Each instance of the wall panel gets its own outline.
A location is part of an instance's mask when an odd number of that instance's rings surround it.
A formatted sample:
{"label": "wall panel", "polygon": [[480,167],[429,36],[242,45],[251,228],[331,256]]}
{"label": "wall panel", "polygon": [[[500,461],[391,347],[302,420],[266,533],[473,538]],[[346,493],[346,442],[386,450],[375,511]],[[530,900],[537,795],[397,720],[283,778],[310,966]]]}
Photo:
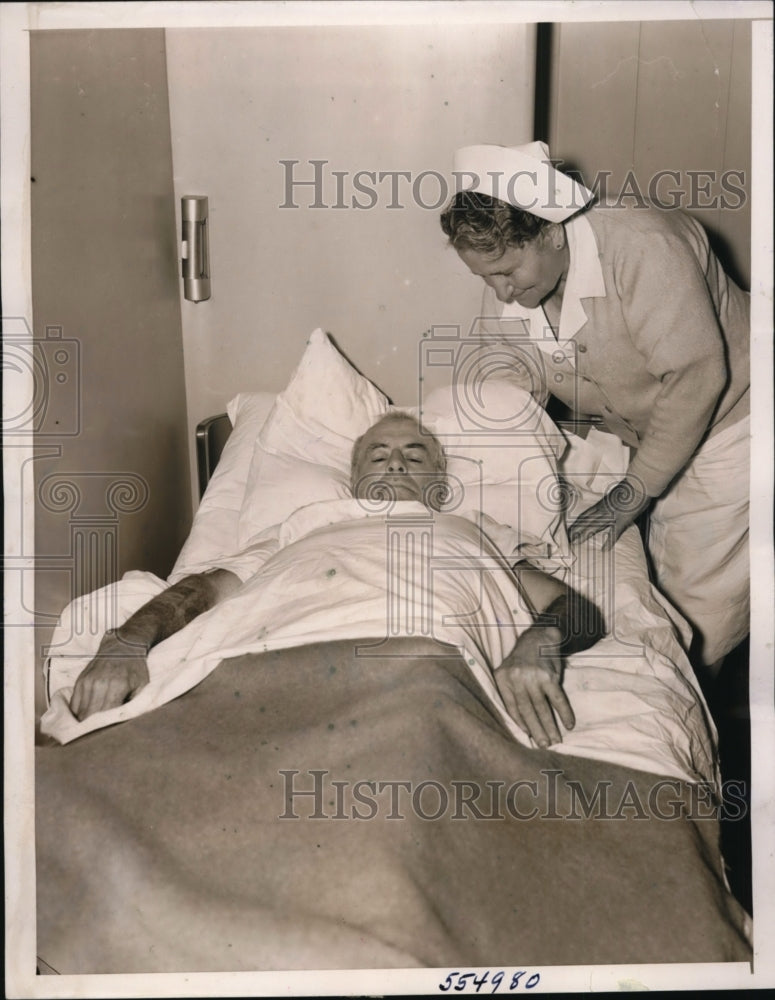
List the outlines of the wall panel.
{"label": "wall panel", "polygon": [[43,362],[34,467],[25,470],[35,487],[35,606],[39,630],[38,650],[48,641],[53,621],[70,598],[102,585],[135,568],[166,576],[190,526],[189,472],[164,39],[162,30],[50,30],[31,33],[32,281],[35,348]]}
{"label": "wall panel", "polygon": [[[554,26],[554,60],[549,133],[552,156],[577,166],[590,186],[603,172],[608,180],[608,194],[615,194],[623,188],[656,198],[667,207],[682,205],[702,222],[729,272],[746,288],[750,282],[750,82],[751,76],[750,21],[717,20],[569,23]],[[741,172],[727,178],[732,190],[726,191],[721,177],[732,170]],[[662,171],[675,171],[678,176],[659,176]]]}
{"label": "wall panel", "polygon": [[552,105],[550,113],[550,150],[553,157],[563,156],[569,165],[579,170],[590,183],[600,170],[609,171],[608,183],[611,189],[618,190],[633,166],[638,76],[638,51],[641,25],[636,21],[619,23],[559,25],[553,26],[552,73]]}
{"label": "wall panel", "polygon": [[[449,184],[455,147],[482,142],[514,144],[532,140],[535,27],[523,25],[439,25],[166,30],[176,195],[201,193],[210,197],[212,299],[199,304],[182,303],[190,422],[222,410],[229,397],[246,388],[281,390],[298,360],[309,332],[319,325],[330,332],[351,360],[400,404],[417,401],[418,345],[424,330],[435,324],[469,326],[481,299],[481,285],[446,247],[438,222],[441,183],[429,174],[418,189],[421,205],[413,198],[412,185],[423,171],[438,171]],[[315,175],[310,159],[326,160],[324,208],[311,208],[312,189],[295,188],[297,209],[285,209],[285,175],[281,160],[298,159],[295,177],[309,180]],[[403,171],[412,179],[398,179],[398,197],[392,198],[391,180],[377,185],[378,199],[370,209],[352,208],[352,199],[368,205],[372,198],[353,189],[357,171]],[[334,171],[341,172],[342,196],[338,198]]]}

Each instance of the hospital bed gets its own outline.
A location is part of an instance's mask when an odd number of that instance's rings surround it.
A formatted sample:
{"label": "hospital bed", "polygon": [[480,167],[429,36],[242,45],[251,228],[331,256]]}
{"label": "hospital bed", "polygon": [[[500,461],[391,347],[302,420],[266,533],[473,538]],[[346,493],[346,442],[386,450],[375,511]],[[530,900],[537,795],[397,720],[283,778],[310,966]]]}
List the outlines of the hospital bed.
{"label": "hospital bed", "polygon": [[[422,419],[446,445],[451,490],[441,514],[380,499],[361,503],[348,497],[347,470],[352,440],[390,405],[317,330],[283,394],[242,393],[229,404],[229,423],[208,420],[198,431],[202,503],[168,582],[139,571],[76,601],[63,612],[47,663],[48,710],[41,724],[53,744],[36,748],[37,948],[42,964],[59,973],[191,972],[363,968],[440,968],[750,961],[751,921],[728,889],[719,843],[719,816],[724,807],[712,720],[682,649],[687,626],[649,583],[642,543],[634,526],[607,553],[597,541],[572,551],[564,528],[568,516],[620,474],[616,458],[565,436],[542,412],[506,386],[486,386],[483,398],[442,390],[422,401]],[[505,581],[507,563],[523,558],[567,580],[604,610],[609,634],[592,648],[569,658],[563,682],[577,719],[560,744],[541,750],[508,718],[492,680],[492,667],[529,617]],[[151,683],[125,705],[79,722],[67,710],[71,688],[102,636],[169,583],[218,564],[251,579],[241,591],[150,652]]]}

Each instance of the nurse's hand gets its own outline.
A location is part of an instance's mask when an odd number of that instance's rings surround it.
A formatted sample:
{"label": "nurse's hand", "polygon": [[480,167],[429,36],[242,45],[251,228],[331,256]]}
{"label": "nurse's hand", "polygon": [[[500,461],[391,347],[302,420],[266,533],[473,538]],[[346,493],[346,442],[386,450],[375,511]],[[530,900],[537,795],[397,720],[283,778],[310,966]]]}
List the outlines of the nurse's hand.
{"label": "nurse's hand", "polygon": [[573,728],[575,720],[570,704],[561,686],[562,664],[560,653],[562,634],[558,627],[533,625],[521,634],[514,648],[494,673],[495,681],[509,714],[519,726],[542,748],[561,742],[562,737],[555,718],[555,712],[567,730]]}
{"label": "nurse's hand", "polygon": [[603,498],[581,514],[568,530],[570,543],[582,542],[595,535],[604,532],[606,536],[602,546],[604,550],[610,548],[627,528],[648,508],[652,498],[645,493],[641,484],[627,477],[612,488]]}

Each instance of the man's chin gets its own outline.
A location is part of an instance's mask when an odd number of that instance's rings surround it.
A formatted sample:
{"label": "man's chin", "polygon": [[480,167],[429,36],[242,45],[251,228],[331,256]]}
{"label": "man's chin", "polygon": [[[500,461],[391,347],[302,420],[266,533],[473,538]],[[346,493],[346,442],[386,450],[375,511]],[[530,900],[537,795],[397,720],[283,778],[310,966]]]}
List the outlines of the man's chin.
{"label": "man's chin", "polygon": [[423,480],[422,485],[410,476],[378,477],[362,477],[355,488],[354,496],[374,502],[382,503],[387,502],[410,501],[429,505],[438,510],[435,500],[438,486],[442,484],[433,480]]}
{"label": "man's chin", "polygon": [[395,500],[422,502],[422,492],[416,484],[411,484],[403,482],[390,481],[385,484],[386,489]]}
{"label": "man's chin", "polygon": [[374,482],[369,488],[369,493],[372,498],[389,499],[395,501],[408,501],[423,502],[422,490],[413,479],[402,476],[400,477],[385,477]]}

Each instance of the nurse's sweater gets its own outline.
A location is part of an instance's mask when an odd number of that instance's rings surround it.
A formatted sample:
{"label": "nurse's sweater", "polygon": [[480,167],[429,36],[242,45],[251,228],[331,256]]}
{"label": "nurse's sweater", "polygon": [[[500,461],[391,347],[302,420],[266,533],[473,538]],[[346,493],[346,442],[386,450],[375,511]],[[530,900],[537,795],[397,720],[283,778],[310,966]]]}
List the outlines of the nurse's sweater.
{"label": "nurse's sweater", "polygon": [[749,297],[724,272],[701,225],[679,210],[664,211],[651,207],[594,206],[565,223],[570,259],[557,336],[548,324],[542,308],[532,309],[498,302],[492,289],[486,288],[477,336],[507,344],[515,362],[511,376],[545,401],[550,393],[566,403],[576,415],[599,415],[605,427],[636,450],[628,472],[642,480],[649,495],[658,497],[688,462],[704,439],[737,422],[749,412]]}

